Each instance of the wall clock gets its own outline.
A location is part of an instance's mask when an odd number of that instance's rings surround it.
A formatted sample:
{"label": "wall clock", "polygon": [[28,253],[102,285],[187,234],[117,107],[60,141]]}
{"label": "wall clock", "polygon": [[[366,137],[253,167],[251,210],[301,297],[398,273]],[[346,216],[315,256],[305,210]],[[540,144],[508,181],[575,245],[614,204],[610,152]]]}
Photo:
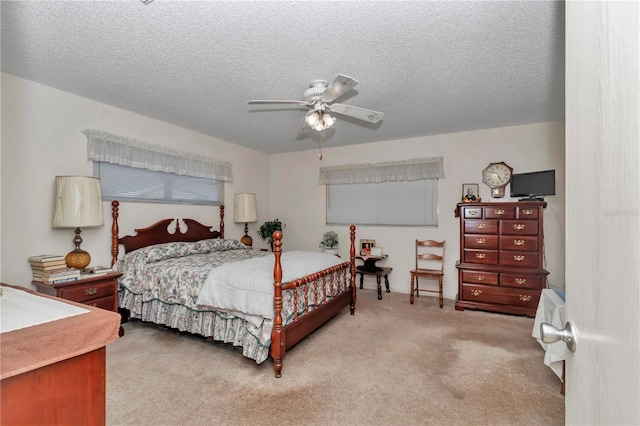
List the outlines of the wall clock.
{"label": "wall clock", "polygon": [[513,169],[504,162],[500,162],[498,163],[491,163],[482,171],[483,182],[491,188],[491,197],[498,198],[503,198],[506,185],[510,182]]}

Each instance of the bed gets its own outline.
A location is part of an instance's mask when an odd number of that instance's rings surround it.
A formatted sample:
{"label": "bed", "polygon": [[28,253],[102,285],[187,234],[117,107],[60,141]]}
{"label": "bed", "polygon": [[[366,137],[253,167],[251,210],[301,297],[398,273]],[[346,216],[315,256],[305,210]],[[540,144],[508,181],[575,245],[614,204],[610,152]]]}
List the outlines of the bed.
{"label": "bed", "polygon": [[355,313],[356,296],[355,275],[355,226],[350,226],[350,260],[345,262],[337,256],[314,252],[282,252],[282,232],[274,232],[273,252],[267,252],[246,247],[236,240],[224,239],[224,206],[220,206],[220,231],[191,219],[181,219],[188,229],[182,231],[179,219],[163,219],[146,228],[135,229],[135,235],[119,236],[119,201],[112,201],[112,218],[111,241],[112,267],[123,274],[119,280],[119,306],[130,317],[232,344],[242,349],[243,355],[261,363],[271,356],[276,377],[280,378],[286,351],[339,313],[345,306],[349,306],[351,315]]}

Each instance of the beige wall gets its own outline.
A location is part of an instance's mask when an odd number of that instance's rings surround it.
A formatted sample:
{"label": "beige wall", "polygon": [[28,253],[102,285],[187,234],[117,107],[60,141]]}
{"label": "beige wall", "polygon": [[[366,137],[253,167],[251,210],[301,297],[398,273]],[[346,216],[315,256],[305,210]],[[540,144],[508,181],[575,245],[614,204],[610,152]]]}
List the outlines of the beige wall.
{"label": "beige wall", "polygon": [[[261,223],[277,217],[286,223],[284,248],[317,250],[324,231],[333,230],[339,233],[341,257],[348,257],[348,227],[325,226],[325,187],[318,185],[318,167],[351,163],[388,161],[422,157],[443,156],[446,177],[439,182],[439,227],[362,227],[357,230],[357,238],[374,238],[389,256],[385,264],[394,268],[390,278],[392,291],[408,293],[414,238],[447,239],[447,258],[445,274],[445,297],[454,299],[457,292],[458,222],[452,213],[460,200],[463,183],[479,183],[482,201],[489,201],[489,188],[481,182],[481,171],[489,162],[506,161],[517,173],[556,168],[556,195],[548,197],[545,221],[547,269],[551,272],[550,285],[564,288],[564,122],[543,123],[337,148],[325,147],[323,161],[319,161],[316,150],[269,156],[258,152],[6,74],[2,74],[1,219],[1,241],[0,279],[5,282],[23,285],[30,283],[31,273],[26,258],[31,255],[46,253],[66,253],[72,249],[73,231],[51,228],[51,208],[54,175],[73,174],[92,175],[92,163],[86,159],[86,138],[79,132],[88,127],[233,162],[234,183],[226,185],[226,237],[241,238],[244,224],[233,224],[233,194],[240,192],[257,192],[259,222],[248,226],[256,247],[267,247],[256,232]],[[217,224],[219,210],[208,207],[122,203],[121,208],[121,235],[165,217],[190,217],[208,224]],[[110,205],[105,202],[105,228],[83,230],[83,247],[93,255],[92,264],[109,264],[110,257]],[[375,282],[367,278],[365,287],[374,288]]]}
{"label": "beige wall", "polygon": [[[325,187],[318,185],[319,167],[355,163],[371,163],[425,157],[444,156],[445,178],[439,181],[439,225],[435,227],[386,227],[364,226],[357,229],[357,238],[374,239],[390,257],[381,265],[394,267],[389,277],[392,291],[409,293],[410,289],[409,271],[413,266],[414,239],[443,239],[447,241],[444,293],[446,298],[455,299],[457,292],[457,272],[455,264],[459,257],[459,223],[453,212],[461,197],[462,183],[479,183],[482,201],[509,201],[508,191],[505,199],[490,199],[489,187],[482,183],[481,172],[489,163],[504,161],[518,173],[551,169],[556,169],[556,195],[547,197],[548,206],[545,212],[545,247],[550,286],[564,287],[564,122],[552,122],[392,141],[336,148],[324,148],[322,162],[315,150],[271,156],[271,210],[273,218],[277,217],[287,224],[284,242],[284,249],[316,249],[325,231],[333,230],[339,234],[341,257],[348,257],[348,226],[325,226]],[[367,276],[364,287],[375,288],[375,279]]]}
{"label": "beige wall", "polygon": [[[237,192],[253,192],[257,193],[259,221],[267,220],[269,193],[269,157],[265,154],[71,94],[2,73],[1,78],[2,91],[1,166],[1,248],[2,252],[0,276],[2,282],[29,286],[32,274],[26,258],[32,255],[48,253],[67,253],[73,249],[73,230],[51,229],[53,185],[55,175],[92,175],[92,162],[87,160],[86,137],[79,132],[87,128],[99,129],[152,143],[233,162],[234,182],[225,185],[225,198],[228,204],[225,223],[226,237],[239,238],[243,235],[244,224],[233,223],[233,195]],[[219,224],[218,207],[212,207],[154,204],[120,203],[122,235],[166,217],[190,217],[207,224]],[[109,203],[105,202],[105,227],[83,230],[83,248],[92,254],[92,264],[110,264],[110,246],[111,211]],[[256,233],[256,224],[250,224],[250,231],[256,244],[264,243]]]}

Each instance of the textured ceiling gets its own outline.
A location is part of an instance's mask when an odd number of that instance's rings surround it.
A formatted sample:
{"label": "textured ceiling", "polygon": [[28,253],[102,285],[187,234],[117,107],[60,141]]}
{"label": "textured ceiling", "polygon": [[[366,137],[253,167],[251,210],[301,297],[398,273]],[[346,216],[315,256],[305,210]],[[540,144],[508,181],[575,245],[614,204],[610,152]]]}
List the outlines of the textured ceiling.
{"label": "textured ceiling", "polygon": [[295,132],[307,109],[294,105],[247,105],[250,99],[300,99],[312,79],[331,80],[340,73],[359,79],[360,85],[336,101],[385,113],[383,120],[375,125],[338,115],[338,123],[324,134],[324,145],[330,147],[564,119],[564,3],[553,1],[337,1],[180,1],[156,0],[147,5],[138,0],[93,1],[2,1],[1,38],[1,71],[267,153],[279,153],[317,148],[317,132],[297,136]]}

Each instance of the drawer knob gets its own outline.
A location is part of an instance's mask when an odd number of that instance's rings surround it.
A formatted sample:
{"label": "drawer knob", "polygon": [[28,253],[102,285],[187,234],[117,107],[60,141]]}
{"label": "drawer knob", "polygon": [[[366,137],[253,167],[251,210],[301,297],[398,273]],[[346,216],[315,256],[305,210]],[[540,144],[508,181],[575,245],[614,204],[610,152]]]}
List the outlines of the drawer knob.
{"label": "drawer knob", "polygon": [[521,239],[518,239],[514,240],[514,245],[517,246],[523,246],[525,243],[525,241]]}
{"label": "drawer knob", "polygon": [[517,230],[521,230],[525,229],[525,225],[523,224],[515,224],[514,223],[513,228]]}
{"label": "drawer knob", "polygon": [[519,295],[519,297],[518,297],[520,301],[529,302],[532,298],[532,296],[528,295]]}
{"label": "drawer knob", "polygon": [[480,290],[471,290],[471,294],[476,297],[481,295],[482,293],[482,291]]}
{"label": "drawer knob", "polygon": [[480,212],[477,210],[468,210],[469,215],[473,216],[478,214]]}
{"label": "drawer knob", "polygon": [[475,256],[478,259],[483,259],[487,256],[483,253],[476,253]]}
{"label": "drawer knob", "polygon": [[475,276],[475,280],[479,281],[483,281],[485,278],[485,276],[483,275],[478,275],[480,274],[476,275]]}
{"label": "drawer knob", "polygon": [[477,238],[476,241],[477,244],[485,244],[486,240],[483,238]]}
{"label": "drawer knob", "polygon": [[98,291],[97,288],[89,288],[84,291],[85,295],[90,296],[95,295],[97,292]]}
{"label": "drawer knob", "polygon": [[506,212],[502,209],[496,209],[495,212],[496,215],[504,215],[505,213]]}
{"label": "drawer knob", "polygon": [[478,229],[485,229],[486,225],[483,223],[479,223],[481,224],[477,224],[476,227]]}
{"label": "drawer knob", "polygon": [[516,278],[515,281],[516,284],[521,285],[525,285],[527,280],[524,278]]}
{"label": "drawer knob", "polygon": [[525,258],[525,256],[521,255],[515,255],[514,254],[513,259],[516,261],[520,262],[524,260]]}
{"label": "drawer knob", "polygon": [[529,209],[524,209],[523,211],[522,209],[522,214],[525,215],[531,215],[533,214],[533,210]]}

